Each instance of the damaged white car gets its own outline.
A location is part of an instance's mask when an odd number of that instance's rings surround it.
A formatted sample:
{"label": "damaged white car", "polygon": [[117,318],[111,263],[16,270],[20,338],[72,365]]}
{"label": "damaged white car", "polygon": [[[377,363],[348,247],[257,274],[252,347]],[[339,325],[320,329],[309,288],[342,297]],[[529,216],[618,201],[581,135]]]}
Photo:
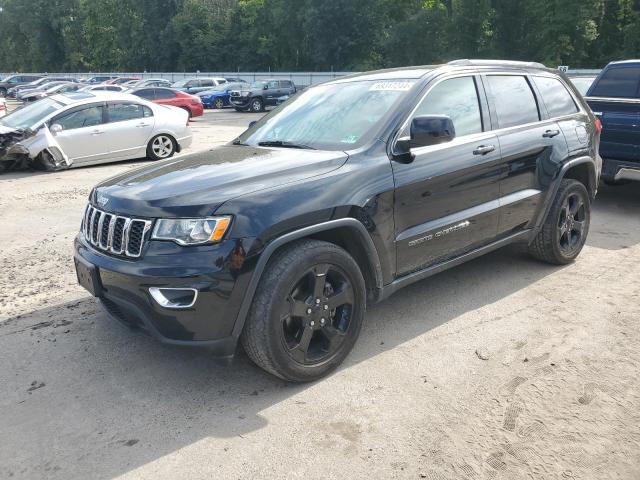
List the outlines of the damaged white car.
{"label": "damaged white car", "polygon": [[27,105],[0,119],[0,171],[18,167],[31,166],[49,171],[81,166],[146,157],[152,160],[168,158],[191,144],[192,138],[188,123],[188,113],[180,108],[155,104],[132,95],[112,92],[79,92],[52,96]]}

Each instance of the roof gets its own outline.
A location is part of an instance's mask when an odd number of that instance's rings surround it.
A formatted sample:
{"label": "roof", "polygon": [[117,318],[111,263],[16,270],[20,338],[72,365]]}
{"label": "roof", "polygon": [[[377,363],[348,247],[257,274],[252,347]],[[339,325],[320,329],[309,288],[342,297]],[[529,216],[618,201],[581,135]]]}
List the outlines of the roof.
{"label": "roof", "polygon": [[503,60],[469,59],[461,59],[442,64],[392,68],[354,74],[338,78],[327,83],[338,83],[342,81],[351,81],[355,79],[362,80],[380,80],[403,79],[418,79],[435,70],[443,68],[457,68],[484,67],[515,68],[531,70],[536,69],[550,71],[545,65],[537,62],[527,62]]}
{"label": "roof", "polygon": [[127,93],[111,91],[85,91],[81,92],[73,92],[54,95],[50,97],[64,105],[90,103],[97,100],[102,100],[106,101],[110,100],[114,101],[123,100],[128,100],[141,101],[140,97],[135,96]]}
{"label": "roof", "polygon": [[631,60],[613,61],[608,64],[610,65],[615,65],[634,64],[640,64],[640,59],[629,59]]}

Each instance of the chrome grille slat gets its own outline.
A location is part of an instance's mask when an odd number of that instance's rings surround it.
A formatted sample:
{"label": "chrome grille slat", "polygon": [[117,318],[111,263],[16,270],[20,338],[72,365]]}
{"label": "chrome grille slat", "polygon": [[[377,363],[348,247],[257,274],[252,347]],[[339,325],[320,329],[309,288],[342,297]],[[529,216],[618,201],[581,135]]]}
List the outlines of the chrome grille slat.
{"label": "chrome grille slat", "polygon": [[[82,232],[86,241],[100,251],[132,258],[136,258],[141,256],[152,222],[153,221],[117,215],[113,213],[101,211],[89,204],[84,215]],[[130,234],[132,227],[136,229],[133,239]],[[120,233],[119,225],[123,225]],[[106,243],[102,239],[106,237]]]}
{"label": "chrome grille slat", "polygon": [[108,233],[107,248],[111,251],[113,251],[113,235],[115,227],[115,223],[117,219],[117,215],[112,215],[110,221],[108,228]]}
{"label": "chrome grille slat", "polygon": [[101,248],[103,249],[107,248],[107,246],[103,246],[102,241],[102,234],[103,232],[104,222],[107,216],[106,214],[102,213],[99,218],[96,235],[96,239],[95,244]]}

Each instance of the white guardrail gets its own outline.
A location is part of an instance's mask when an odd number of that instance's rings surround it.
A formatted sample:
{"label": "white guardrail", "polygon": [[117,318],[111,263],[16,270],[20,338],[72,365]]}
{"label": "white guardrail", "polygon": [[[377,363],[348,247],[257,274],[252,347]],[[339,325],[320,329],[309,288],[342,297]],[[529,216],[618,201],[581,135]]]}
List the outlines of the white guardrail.
{"label": "white guardrail", "polygon": [[[187,78],[210,77],[223,77],[238,78],[251,82],[262,79],[287,79],[292,81],[298,86],[308,86],[313,85],[339,77],[351,74],[357,72],[107,72],[65,73],[41,72],[40,75],[59,76],[69,76],[77,78],[89,78],[95,76],[127,76],[143,78],[163,78],[173,82]],[[570,69],[566,73],[577,75],[599,74],[600,69]],[[15,73],[0,73],[0,79],[5,77]]]}

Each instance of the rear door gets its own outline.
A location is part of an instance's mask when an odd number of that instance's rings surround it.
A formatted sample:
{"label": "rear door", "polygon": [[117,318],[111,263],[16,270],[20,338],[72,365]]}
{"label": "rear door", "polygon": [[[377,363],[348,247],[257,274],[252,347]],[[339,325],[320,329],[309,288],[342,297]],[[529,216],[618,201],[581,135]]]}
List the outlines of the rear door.
{"label": "rear door", "polygon": [[496,237],[498,222],[499,177],[501,165],[498,138],[490,130],[488,108],[479,77],[471,75],[441,79],[429,89],[405,124],[401,136],[408,135],[410,122],[414,117],[424,115],[447,115],[453,120],[456,136],[451,142],[412,149],[415,159],[409,164],[391,162],[396,185],[394,216],[396,229],[397,275],[407,274],[440,262],[491,242]]}
{"label": "rear door", "polygon": [[547,118],[555,119],[561,129],[567,143],[569,154],[578,155],[582,153],[588,154],[589,142],[588,124],[590,120],[588,115],[579,108],[578,103],[564,83],[557,76],[541,75],[531,75],[537,96],[541,99],[540,105],[545,109],[541,113]]}
{"label": "rear door", "polygon": [[636,161],[640,160],[640,65],[634,64],[620,64],[608,67],[596,81],[588,93],[588,102],[591,108],[601,119],[603,126],[600,143],[600,153],[602,157],[621,160]]}
{"label": "rear door", "polygon": [[154,124],[153,114],[150,108],[135,102],[125,101],[107,102],[107,111],[105,129],[105,138],[108,144],[111,159],[125,159],[143,156],[148,142],[152,136]]}
{"label": "rear door", "polygon": [[497,235],[504,237],[531,227],[539,211],[543,206],[550,179],[547,172],[555,172],[558,166],[568,155],[567,145],[560,127],[554,119],[548,119],[537,99],[529,77],[524,73],[497,73],[482,75],[487,91],[492,117],[492,124],[497,134],[502,156],[502,164],[500,180],[500,217]]}

